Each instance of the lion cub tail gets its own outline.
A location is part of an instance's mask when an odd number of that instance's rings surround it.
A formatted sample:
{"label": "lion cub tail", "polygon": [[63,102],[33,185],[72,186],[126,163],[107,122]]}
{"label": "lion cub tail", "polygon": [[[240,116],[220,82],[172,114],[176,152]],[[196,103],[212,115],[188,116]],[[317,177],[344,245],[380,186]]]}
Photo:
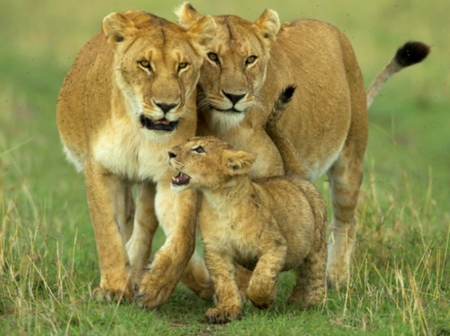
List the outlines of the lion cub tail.
{"label": "lion cub tail", "polygon": [[412,65],[419,63],[427,57],[430,51],[430,47],[421,42],[408,42],[398,49],[395,55],[379,74],[374,79],[367,90],[367,108],[369,108],[385,82],[401,70]]}
{"label": "lion cub tail", "polygon": [[281,155],[286,175],[295,176],[306,178],[305,171],[298,156],[298,154],[294,146],[286,136],[282,130],[277,127],[277,123],[291,100],[296,88],[295,85],[289,85],[281,91],[278,98],[275,102],[271,112],[266,122],[265,129],[267,133],[277,147]]}

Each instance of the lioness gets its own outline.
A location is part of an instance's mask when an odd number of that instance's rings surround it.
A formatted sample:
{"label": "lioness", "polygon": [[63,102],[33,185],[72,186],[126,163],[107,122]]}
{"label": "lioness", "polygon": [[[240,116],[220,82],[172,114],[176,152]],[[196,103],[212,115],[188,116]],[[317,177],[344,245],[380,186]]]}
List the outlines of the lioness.
{"label": "lioness", "polygon": [[[205,251],[205,261],[216,290],[217,306],[205,312],[209,323],[224,323],[240,318],[242,311],[242,306],[238,288],[236,283],[234,261],[253,271],[246,292],[247,297],[257,308],[267,308],[274,302],[277,279],[280,272],[292,269],[296,269],[297,281],[288,302],[302,301],[304,309],[317,304],[324,299],[326,288],[326,205],[319,192],[310,181],[296,177],[297,170],[288,171],[289,176],[264,178],[252,181],[248,173],[255,160],[255,154],[235,149],[230,145],[214,137],[196,137],[183,144],[172,148],[169,152],[169,164],[178,172],[171,181],[174,191],[199,190],[202,195],[199,213],[199,223]],[[290,145],[282,137],[274,137],[278,141],[285,141],[279,146],[281,157],[288,154],[283,150]],[[294,90],[283,91],[280,99],[286,104]]]}
{"label": "lioness", "polygon": [[[131,11],[123,13],[112,13],[103,19],[103,31],[94,36],[80,51],[61,88],[57,109],[57,121],[62,141],[68,158],[78,169],[84,171],[88,202],[99,256],[101,275],[100,287],[93,292],[100,299],[131,299],[134,295],[134,283],[140,283],[139,298],[144,306],[150,308],[161,305],[174,289],[194,249],[196,198],[195,191],[175,195],[170,191],[171,175],[167,168],[167,150],[194,135],[197,123],[196,100],[196,87],[206,48],[216,33],[215,21],[207,15],[187,30],[154,15],[139,11]],[[166,243],[156,254],[148,272],[141,277],[141,272],[148,261],[151,250],[151,240],[159,222],[167,235]],[[138,193],[136,211],[131,188],[137,184]]]}
{"label": "lioness", "polygon": [[[217,35],[210,47],[206,62],[202,65],[198,103],[200,111],[198,135],[214,135],[240,149],[258,154],[249,174],[253,178],[279,175],[283,173],[282,160],[276,147],[263,129],[271,105],[282,88],[291,82],[297,86],[297,92],[280,121],[281,128],[295,147],[303,165],[306,178],[313,180],[327,172],[329,179],[333,212],[329,247],[328,278],[332,284],[346,284],[351,256],[355,241],[357,221],[355,215],[363,172],[363,162],[368,136],[367,102],[372,100],[387,78],[407,66],[421,61],[428,53],[428,47],[421,43],[406,44],[382,72],[368,91],[369,97],[367,101],[361,72],[349,40],[336,28],[329,24],[315,20],[299,20],[280,24],[278,14],[272,10],[265,10],[261,16],[253,23],[232,15],[214,16],[218,28]],[[190,27],[202,17],[189,3],[184,3],[176,12],[183,27]]]}

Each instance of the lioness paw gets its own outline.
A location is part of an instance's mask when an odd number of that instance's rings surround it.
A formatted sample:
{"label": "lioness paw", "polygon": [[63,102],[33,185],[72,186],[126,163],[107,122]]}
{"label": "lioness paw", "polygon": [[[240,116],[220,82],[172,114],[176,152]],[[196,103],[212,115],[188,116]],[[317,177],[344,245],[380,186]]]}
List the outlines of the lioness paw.
{"label": "lioness paw", "polygon": [[110,303],[111,302],[131,302],[133,299],[134,294],[132,290],[130,289],[124,291],[122,290],[118,290],[108,289],[99,287],[95,289],[94,290],[91,295],[91,298],[100,302]]}

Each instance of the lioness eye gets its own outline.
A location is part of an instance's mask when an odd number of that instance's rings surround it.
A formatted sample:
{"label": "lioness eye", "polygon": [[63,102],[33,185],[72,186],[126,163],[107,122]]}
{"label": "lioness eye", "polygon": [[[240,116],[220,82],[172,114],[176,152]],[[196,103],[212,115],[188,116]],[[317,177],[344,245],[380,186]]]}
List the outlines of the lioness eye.
{"label": "lioness eye", "polygon": [[203,147],[201,146],[197,146],[193,148],[192,147],[192,151],[195,151],[197,153],[205,153],[205,151]]}
{"label": "lioness eye", "polygon": [[256,61],[257,57],[258,56],[252,56],[254,55],[250,56],[247,58],[245,64],[246,62],[246,66],[247,65],[253,64]]}
{"label": "lioness eye", "polygon": [[207,54],[208,58],[212,61],[216,63],[220,63],[219,60],[218,55],[215,53],[211,52]]}
{"label": "lioness eye", "polygon": [[178,65],[178,70],[180,70],[185,69],[188,65],[188,63],[187,62],[183,62]]}
{"label": "lioness eye", "polygon": [[152,68],[150,62],[146,60],[141,60],[143,61],[139,61],[138,63],[141,67],[150,71],[152,70]]}

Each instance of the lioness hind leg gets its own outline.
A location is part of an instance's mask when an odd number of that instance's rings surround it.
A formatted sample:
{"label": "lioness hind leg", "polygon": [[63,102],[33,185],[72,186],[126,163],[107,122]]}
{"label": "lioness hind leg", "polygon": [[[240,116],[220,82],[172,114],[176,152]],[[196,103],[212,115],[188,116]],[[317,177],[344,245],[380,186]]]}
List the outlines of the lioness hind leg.
{"label": "lioness hind leg", "polygon": [[328,172],[331,188],[331,197],[333,213],[333,217],[330,230],[330,236],[328,246],[328,259],[327,268],[329,284],[338,287],[346,284],[349,278],[349,268],[351,263],[351,259],[355,244],[356,236],[357,220],[355,215],[358,201],[359,191],[363,175],[363,154],[356,157],[353,150],[344,149],[337,162],[332,166]]}

